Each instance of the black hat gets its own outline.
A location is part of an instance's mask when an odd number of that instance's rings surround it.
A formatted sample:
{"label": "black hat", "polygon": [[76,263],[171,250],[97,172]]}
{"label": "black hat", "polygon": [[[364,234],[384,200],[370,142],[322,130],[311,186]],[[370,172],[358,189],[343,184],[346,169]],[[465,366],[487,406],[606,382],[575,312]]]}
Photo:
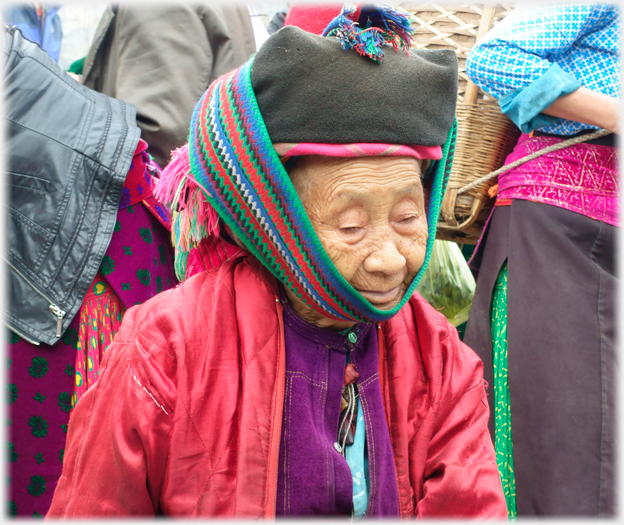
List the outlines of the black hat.
{"label": "black hat", "polygon": [[361,142],[436,146],[444,144],[454,120],[458,85],[458,72],[456,54],[451,50],[409,50],[410,53],[387,51],[380,63],[359,55],[356,49],[344,49],[339,38],[314,35],[293,26],[288,26],[281,29],[264,42],[253,60],[251,79],[257,102],[272,142],[356,143]]}

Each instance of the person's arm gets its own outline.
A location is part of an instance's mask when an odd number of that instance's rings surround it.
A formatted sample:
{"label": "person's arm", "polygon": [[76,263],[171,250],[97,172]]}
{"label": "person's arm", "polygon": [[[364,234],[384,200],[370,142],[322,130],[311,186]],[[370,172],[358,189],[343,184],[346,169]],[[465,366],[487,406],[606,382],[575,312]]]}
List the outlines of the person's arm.
{"label": "person's arm", "polygon": [[416,517],[461,517],[507,519],[506,504],[495,458],[495,451],[487,426],[490,412],[488,406],[482,372],[483,364],[476,354],[461,342],[456,331],[450,326],[449,337],[443,344],[453,346],[450,362],[445,363],[441,380],[442,394],[436,409],[436,427],[428,447],[424,476],[422,498],[417,502]]}
{"label": "person's arm", "polygon": [[[617,13],[612,5],[578,5],[572,13],[567,13],[565,6],[553,5],[537,9],[520,9],[513,12],[488,33],[469,53],[466,69],[467,74],[476,84],[498,100],[503,112],[525,133],[557,123],[562,118],[597,126],[614,125],[613,108],[619,104],[615,97],[619,92],[619,80],[614,73],[611,78],[603,73],[600,82],[602,92],[614,95],[609,97],[600,93],[587,96],[587,87],[579,91],[583,84],[579,78],[584,78],[582,73],[571,74],[560,67],[557,61],[563,56],[581,39],[611,26]],[[580,99],[585,105],[600,104],[600,118],[579,110]],[[581,62],[583,67],[600,67],[598,62],[592,65]],[[609,53],[603,49],[602,58]],[[578,91],[575,96],[564,98]]]}
{"label": "person's arm", "polygon": [[[131,516],[153,516],[157,513],[161,488],[166,470],[175,392],[175,385],[162,383],[166,377],[152,366],[153,361],[140,345],[121,342],[116,338],[106,352],[98,381],[82,397],[71,414],[61,476],[57,485],[47,517],[56,518]],[[131,309],[126,314],[120,333],[128,326],[137,309]]]}
{"label": "person's arm", "polygon": [[600,127],[606,129],[615,133],[619,133],[619,122],[620,100],[588,89],[582,86],[570,94],[562,96],[557,99],[547,108],[542,110],[542,113],[552,116]]}

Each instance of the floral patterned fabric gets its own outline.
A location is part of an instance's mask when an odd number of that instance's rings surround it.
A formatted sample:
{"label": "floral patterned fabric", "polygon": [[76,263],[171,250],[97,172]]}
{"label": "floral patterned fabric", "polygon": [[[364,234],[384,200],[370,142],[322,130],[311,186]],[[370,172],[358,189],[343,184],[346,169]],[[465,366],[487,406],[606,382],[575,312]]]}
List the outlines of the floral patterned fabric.
{"label": "floral patterned fabric", "polygon": [[100,364],[104,351],[112,341],[121,324],[122,316],[126,309],[120,299],[99,271],[94,281],[87,293],[79,313],[80,318],[75,369],[75,387],[71,402],[72,409],[79,399],[96,380],[99,376]]}
{"label": "floral patterned fabric", "polygon": [[45,516],[61,471],[74,382],[74,363],[78,339],[79,316],[76,316],[58,343],[54,347],[44,344],[38,346],[28,343],[7,329],[5,333],[8,345],[6,362],[8,383],[7,440],[8,465],[6,482],[8,486],[8,514],[32,517],[41,517]]}
{"label": "floral patterned fabric", "polygon": [[177,284],[173,268],[173,250],[168,232],[160,225],[160,223],[145,206],[139,204],[119,210],[114,234],[100,268],[100,272],[127,308],[145,301],[156,294]]}

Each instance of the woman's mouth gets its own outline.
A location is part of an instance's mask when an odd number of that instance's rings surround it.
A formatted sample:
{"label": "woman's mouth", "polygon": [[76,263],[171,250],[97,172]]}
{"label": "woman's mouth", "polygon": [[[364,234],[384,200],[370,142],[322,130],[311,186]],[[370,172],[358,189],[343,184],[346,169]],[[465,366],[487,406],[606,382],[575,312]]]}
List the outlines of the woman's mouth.
{"label": "woman's mouth", "polygon": [[396,297],[401,286],[397,286],[387,291],[372,291],[358,290],[359,293],[373,305],[381,305],[386,304],[393,301]]}

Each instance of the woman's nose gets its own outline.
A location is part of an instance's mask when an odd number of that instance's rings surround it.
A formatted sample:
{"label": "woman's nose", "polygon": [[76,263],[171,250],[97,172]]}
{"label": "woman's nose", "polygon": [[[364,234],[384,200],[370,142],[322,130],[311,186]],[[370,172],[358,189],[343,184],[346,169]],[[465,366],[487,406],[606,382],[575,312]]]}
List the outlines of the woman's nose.
{"label": "woman's nose", "polygon": [[406,265],[406,259],[399,251],[396,240],[392,238],[392,234],[385,233],[377,242],[374,250],[368,256],[365,260],[363,266],[365,270],[370,273],[380,272],[390,276],[398,273],[402,271]]}

